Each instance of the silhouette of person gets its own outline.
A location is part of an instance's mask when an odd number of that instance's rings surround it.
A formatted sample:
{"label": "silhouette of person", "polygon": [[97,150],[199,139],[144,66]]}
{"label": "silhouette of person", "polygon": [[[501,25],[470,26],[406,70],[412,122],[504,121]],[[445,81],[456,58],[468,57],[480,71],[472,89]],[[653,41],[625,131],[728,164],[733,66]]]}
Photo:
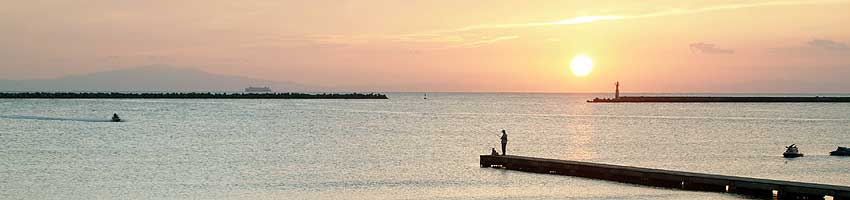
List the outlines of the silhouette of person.
{"label": "silhouette of person", "polygon": [[502,155],[506,155],[506,146],[508,139],[508,137],[505,130],[502,130],[501,143],[502,151]]}
{"label": "silhouette of person", "polygon": [[500,155],[499,154],[495,149],[496,148],[491,148],[491,155],[496,156]]}

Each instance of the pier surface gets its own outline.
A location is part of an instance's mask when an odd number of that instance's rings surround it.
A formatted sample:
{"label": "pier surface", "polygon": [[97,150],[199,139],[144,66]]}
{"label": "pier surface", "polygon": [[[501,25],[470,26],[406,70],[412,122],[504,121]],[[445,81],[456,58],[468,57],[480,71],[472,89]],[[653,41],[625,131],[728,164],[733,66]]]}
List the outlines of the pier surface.
{"label": "pier surface", "polygon": [[0,99],[388,99],[387,95],[374,93],[366,94],[357,93],[337,94],[329,94],[325,93],[319,94],[295,93],[200,93],[196,92],[184,93],[71,93],[27,92],[25,93],[0,93]]}
{"label": "pier surface", "polygon": [[505,155],[506,156],[480,155],[480,163],[481,167],[500,167],[511,170],[581,177],[668,188],[702,191],[724,192],[761,197],[773,197],[775,191],[780,199],[822,199],[828,195],[837,200],[843,200],[850,199],[850,187],[844,186],[764,179],[710,174],[687,172],[606,164],[586,162]]}
{"label": "pier surface", "polygon": [[813,97],[724,97],[694,96],[620,96],[622,97],[610,98],[596,98],[586,101],[590,103],[702,103],[715,102],[738,103],[784,103],[807,102],[841,103],[850,103],[850,97],[821,97],[817,96]]}

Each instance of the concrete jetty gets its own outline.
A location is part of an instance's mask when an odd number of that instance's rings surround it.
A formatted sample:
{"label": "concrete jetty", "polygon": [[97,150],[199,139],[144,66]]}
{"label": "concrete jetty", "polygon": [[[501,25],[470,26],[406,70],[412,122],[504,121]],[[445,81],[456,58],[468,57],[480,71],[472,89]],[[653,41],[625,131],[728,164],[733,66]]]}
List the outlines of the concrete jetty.
{"label": "concrete jetty", "polygon": [[817,96],[813,97],[753,97],[733,96],[735,97],[723,96],[617,96],[614,98],[595,98],[586,102],[591,103],[850,103],[850,97],[821,97]]}
{"label": "concrete jetty", "polygon": [[511,170],[582,177],[651,186],[688,190],[732,193],[760,197],[773,197],[775,191],[780,199],[822,199],[826,196],[830,196],[837,200],[845,200],[850,199],[850,187],[844,186],[764,179],[710,174],[626,166],[586,162],[507,155],[502,156],[486,155],[480,155],[480,163],[481,167],[499,167]]}
{"label": "concrete jetty", "polygon": [[620,82],[615,82],[614,98],[596,98],[586,101],[589,103],[850,103],[850,97],[826,97],[816,96],[812,97],[798,96],[620,96]]}

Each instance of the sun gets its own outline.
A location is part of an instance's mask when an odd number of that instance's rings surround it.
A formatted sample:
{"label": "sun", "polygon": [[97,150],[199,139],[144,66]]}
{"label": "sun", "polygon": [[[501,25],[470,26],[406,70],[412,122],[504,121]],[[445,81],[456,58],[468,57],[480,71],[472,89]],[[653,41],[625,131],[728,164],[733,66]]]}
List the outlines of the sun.
{"label": "sun", "polygon": [[570,64],[570,68],[572,72],[575,76],[582,77],[589,75],[592,71],[593,67],[593,62],[590,57],[582,54],[573,58]]}

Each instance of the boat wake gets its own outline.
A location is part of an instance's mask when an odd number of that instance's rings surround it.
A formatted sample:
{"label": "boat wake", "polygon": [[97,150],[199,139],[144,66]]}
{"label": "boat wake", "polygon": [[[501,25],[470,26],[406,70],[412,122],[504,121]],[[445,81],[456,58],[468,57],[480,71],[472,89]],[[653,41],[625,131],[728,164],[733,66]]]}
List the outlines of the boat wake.
{"label": "boat wake", "polygon": [[113,122],[109,119],[93,119],[71,118],[59,118],[55,117],[33,116],[28,116],[14,115],[10,116],[0,115],[0,118],[13,119],[19,119],[38,120],[59,121],[68,121],[89,122]]}

